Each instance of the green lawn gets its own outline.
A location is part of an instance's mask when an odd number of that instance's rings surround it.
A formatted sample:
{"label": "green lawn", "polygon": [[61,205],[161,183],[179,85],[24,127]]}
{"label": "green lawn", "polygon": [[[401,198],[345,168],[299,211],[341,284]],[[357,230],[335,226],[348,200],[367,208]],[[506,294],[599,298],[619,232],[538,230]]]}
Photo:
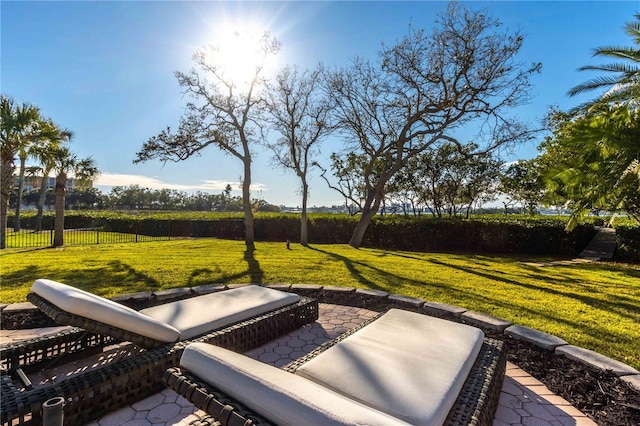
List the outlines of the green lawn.
{"label": "green lawn", "polygon": [[592,263],[543,267],[527,265],[523,261],[539,261],[543,259],[384,251],[376,249],[355,249],[346,245],[313,245],[307,249],[294,243],[288,251],[284,243],[257,243],[255,252],[248,252],[243,242],[209,239],[75,246],[52,249],[5,249],[0,254],[1,276],[0,303],[23,302],[30,286],[36,278],[50,278],[105,296],[152,290],[217,283],[306,283],[369,288],[457,305],[496,316],[559,336],[572,344],[591,349],[640,369],[640,266],[608,263]]}

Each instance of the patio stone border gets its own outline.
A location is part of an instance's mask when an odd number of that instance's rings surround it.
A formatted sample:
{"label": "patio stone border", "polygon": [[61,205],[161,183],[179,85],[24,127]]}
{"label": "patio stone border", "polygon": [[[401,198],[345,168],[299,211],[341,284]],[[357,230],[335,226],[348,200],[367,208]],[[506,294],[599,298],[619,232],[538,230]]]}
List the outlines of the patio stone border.
{"label": "patio stone border", "polygon": [[[429,302],[418,298],[396,294],[391,294],[380,290],[317,285],[313,284],[267,284],[266,287],[294,293],[304,296],[316,298],[319,302],[365,308],[370,310],[379,311],[395,307],[413,311],[449,320],[468,324],[491,332],[503,334],[515,339],[524,341],[559,356],[563,356],[597,369],[611,372],[640,391],[640,371],[621,362],[587,349],[574,346],[559,337],[479,312],[470,311],[462,307],[436,302]],[[144,292],[115,296],[112,300],[137,310],[159,304],[246,285],[242,284],[226,285],[225,284],[177,288],[152,292]],[[0,322],[4,329],[40,328],[57,325],[29,302],[0,305]]]}

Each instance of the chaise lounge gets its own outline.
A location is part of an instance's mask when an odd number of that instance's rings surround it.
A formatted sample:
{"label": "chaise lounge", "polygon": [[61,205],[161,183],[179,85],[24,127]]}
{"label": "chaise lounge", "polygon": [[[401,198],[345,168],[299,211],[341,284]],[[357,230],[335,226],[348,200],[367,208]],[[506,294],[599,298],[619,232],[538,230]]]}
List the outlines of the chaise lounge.
{"label": "chaise lounge", "polygon": [[358,425],[492,425],[505,370],[506,354],[501,341],[485,338],[481,330],[465,325],[397,309],[391,310],[322,346],[315,351],[281,370],[231,351],[201,343],[191,345],[184,350],[179,367],[168,369],[164,378],[166,384],[210,415],[211,424],[232,425]]}
{"label": "chaise lounge", "polygon": [[[85,422],[159,391],[162,387],[162,374],[169,367],[176,366],[185,347],[194,342],[206,342],[237,351],[247,351],[318,319],[318,305],[316,300],[260,286],[250,285],[194,297],[137,311],[112,301],[54,281],[41,279],[35,282],[27,299],[58,323],[78,327],[51,337],[2,346],[0,358],[3,364],[2,385],[2,424],[29,423],[38,424],[41,414],[41,404],[52,396],[66,397],[65,419],[75,424]],[[121,341],[128,341],[140,348],[127,358],[52,385],[37,389],[21,388],[13,383],[8,376],[40,367],[45,361],[95,348]],[[85,345],[81,341],[94,342]]]}

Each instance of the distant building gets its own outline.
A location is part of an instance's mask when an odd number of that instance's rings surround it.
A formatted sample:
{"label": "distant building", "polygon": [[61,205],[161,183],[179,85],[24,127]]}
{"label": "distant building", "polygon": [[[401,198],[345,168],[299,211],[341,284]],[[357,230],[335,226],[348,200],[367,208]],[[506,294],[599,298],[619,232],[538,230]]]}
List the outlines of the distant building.
{"label": "distant building", "polygon": [[[47,189],[55,189],[56,178],[49,176],[43,179],[42,177],[38,176],[25,176],[24,181],[24,190],[27,191],[41,189],[44,180],[44,185],[46,185]],[[81,188],[93,188],[92,182],[83,181],[81,185],[76,185],[76,179],[72,177],[68,177],[66,188],[70,191],[76,189],[76,187]],[[18,188],[19,184],[19,176],[14,175],[14,187]]]}

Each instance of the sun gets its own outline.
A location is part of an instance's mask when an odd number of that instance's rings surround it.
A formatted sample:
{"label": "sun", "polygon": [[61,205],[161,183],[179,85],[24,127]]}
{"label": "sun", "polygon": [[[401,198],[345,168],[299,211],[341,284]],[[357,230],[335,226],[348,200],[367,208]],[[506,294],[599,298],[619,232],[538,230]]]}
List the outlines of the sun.
{"label": "sun", "polygon": [[225,80],[232,83],[237,89],[246,90],[258,73],[260,77],[264,77],[274,65],[274,52],[269,50],[269,43],[272,37],[266,30],[257,26],[246,25],[239,27],[225,25],[215,31],[211,55],[213,61]]}

